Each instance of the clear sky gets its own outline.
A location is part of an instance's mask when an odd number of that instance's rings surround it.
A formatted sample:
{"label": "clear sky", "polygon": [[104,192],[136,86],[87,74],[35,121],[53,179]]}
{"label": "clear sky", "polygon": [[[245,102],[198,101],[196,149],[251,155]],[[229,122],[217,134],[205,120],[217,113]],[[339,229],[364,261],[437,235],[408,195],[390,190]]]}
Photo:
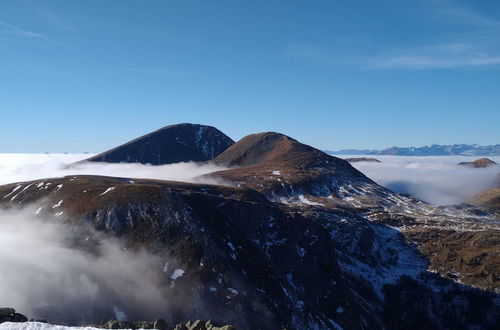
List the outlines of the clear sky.
{"label": "clear sky", "polygon": [[500,144],[500,1],[411,0],[259,1],[188,1],[90,1],[14,1],[0,0],[0,152],[99,152],[163,126],[182,122],[203,123],[217,127],[236,140],[247,134],[264,131],[278,131],[320,148],[335,149],[465,143]]}

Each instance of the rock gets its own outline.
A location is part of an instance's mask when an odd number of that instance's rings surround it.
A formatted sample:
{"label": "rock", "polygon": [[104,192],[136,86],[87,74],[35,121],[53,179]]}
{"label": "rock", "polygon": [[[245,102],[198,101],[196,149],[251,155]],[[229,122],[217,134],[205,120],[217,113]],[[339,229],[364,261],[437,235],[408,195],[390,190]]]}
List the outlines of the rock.
{"label": "rock", "polygon": [[129,322],[125,321],[111,320],[106,323],[105,328],[110,329],[129,329],[133,328],[133,324]]}
{"label": "rock", "polygon": [[205,327],[207,330],[211,330],[215,327],[214,326],[211,320],[207,320],[209,321],[206,321],[205,326]]}
{"label": "rock", "polygon": [[173,330],[187,330],[189,329],[185,326],[187,325],[181,324],[177,324],[174,328]]}
{"label": "rock", "polygon": [[133,322],[133,328],[136,329],[153,329],[154,327],[153,323],[152,322],[144,321],[135,321],[137,322]]}
{"label": "rock", "polygon": [[18,313],[14,313],[14,314],[11,318],[10,322],[27,322],[28,320],[28,319],[25,315]]}
{"label": "rock", "polygon": [[191,330],[206,330],[205,323],[205,322],[200,320],[196,320],[190,327],[187,327]]}
{"label": "rock", "polygon": [[14,308],[0,308],[0,323],[7,322],[27,322],[28,318],[22,314],[16,312]]}
{"label": "rock", "polygon": [[159,330],[166,330],[168,327],[168,325],[166,321],[160,318],[156,320],[153,325],[153,328]]}
{"label": "rock", "polygon": [[0,317],[9,316],[13,315],[15,313],[15,309],[14,308],[10,308],[6,307],[7,308],[0,308]]}

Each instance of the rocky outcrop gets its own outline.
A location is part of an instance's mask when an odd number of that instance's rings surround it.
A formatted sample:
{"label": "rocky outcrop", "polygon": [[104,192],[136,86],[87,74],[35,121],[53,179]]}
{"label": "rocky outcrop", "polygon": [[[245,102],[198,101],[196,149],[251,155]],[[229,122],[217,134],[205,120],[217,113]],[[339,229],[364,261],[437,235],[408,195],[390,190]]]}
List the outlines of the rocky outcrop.
{"label": "rocky outcrop", "polygon": [[131,163],[137,163],[157,165],[161,165],[181,162],[198,161],[206,161],[212,159],[221,153],[234,143],[232,139],[214,127],[195,124],[179,124],[165,127],[90,158],[85,161],[97,162],[120,163],[120,162]]}
{"label": "rocky outcrop", "polygon": [[4,308],[0,308],[0,323],[9,322],[27,322],[28,318],[22,314],[15,312],[17,311],[13,308],[3,307]]}
{"label": "rocky outcrop", "polygon": [[154,322],[142,321],[138,321],[134,322],[111,320],[101,325],[91,325],[94,327],[106,329],[144,329],[167,330],[235,330],[236,328],[231,325],[227,325],[219,326],[215,325],[213,321],[209,320],[204,320],[188,321],[185,323],[179,323],[175,325],[171,326],[167,324],[167,322],[162,319],[158,319]]}

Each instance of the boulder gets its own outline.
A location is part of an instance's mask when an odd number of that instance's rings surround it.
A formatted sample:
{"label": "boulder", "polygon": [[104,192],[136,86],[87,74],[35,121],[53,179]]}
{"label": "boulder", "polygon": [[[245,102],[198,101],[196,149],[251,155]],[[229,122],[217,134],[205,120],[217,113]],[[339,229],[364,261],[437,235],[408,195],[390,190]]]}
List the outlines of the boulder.
{"label": "boulder", "polygon": [[166,330],[168,327],[168,325],[166,321],[160,318],[154,322],[153,328],[159,330]]}

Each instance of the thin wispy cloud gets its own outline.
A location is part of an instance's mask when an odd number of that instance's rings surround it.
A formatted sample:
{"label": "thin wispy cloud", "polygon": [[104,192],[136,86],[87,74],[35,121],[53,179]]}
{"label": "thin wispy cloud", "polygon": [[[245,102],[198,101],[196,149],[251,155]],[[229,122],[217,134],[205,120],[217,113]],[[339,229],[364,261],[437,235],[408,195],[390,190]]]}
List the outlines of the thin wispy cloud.
{"label": "thin wispy cloud", "polygon": [[442,18],[446,17],[452,20],[456,23],[466,24],[473,25],[480,27],[484,27],[491,28],[500,29],[500,20],[494,18],[486,14],[465,6],[459,4],[455,1],[445,0],[438,1],[432,1],[433,6],[437,11],[438,15]]}
{"label": "thin wispy cloud", "polygon": [[56,14],[56,11],[50,10],[45,6],[41,6],[42,2],[33,2],[28,4],[33,12],[41,18],[44,22],[52,27],[57,30],[64,32],[74,32],[74,26],[69,23],[68,20],[64,19],[63,16]]}
{"label": "thin wispy cloud", "polygon": [[466,67],[474,67],[500,65],[500,54],[492,53],[484,50],[482,46],[459,43],[457,44],[443,44],[418,48],[406,51],[406,54],[383,57],[371,60],[369,68],[376,69],[440,69]]}
{"label": "thin wispy cloud", "polygon": [[448,36],[444,35],[441,44],[431,44],[424,46],[409,46],[391,50],[384,55],[367,60],[369,69],[441,69],[471,67],[479,67],[500,65],[500,44],[498,40],[498,33],[500,33],[500,20],[472,8],[461,5],[454,1],[430,1],[431,14],[437,22],[460,26],[465,32]]}
{"label": "thin wispy cloud", "polygon": [[37,41],[45,42],[60,45],[64,45],[64,43],[46,34],[34,31],[28,30],[4,21],[0,21],[0,36],[6,37],[12,40]]}
{"label": "thin wispy cloud", "polygon": [[39,39],[50,40],[50,38],[44,34],[32,31],[26,30],[11,24],[4,21],[0,21],[0,32],[2,32],[5,34],[9,34],[13,36],[23,37],[26,38],[32,38]]}

